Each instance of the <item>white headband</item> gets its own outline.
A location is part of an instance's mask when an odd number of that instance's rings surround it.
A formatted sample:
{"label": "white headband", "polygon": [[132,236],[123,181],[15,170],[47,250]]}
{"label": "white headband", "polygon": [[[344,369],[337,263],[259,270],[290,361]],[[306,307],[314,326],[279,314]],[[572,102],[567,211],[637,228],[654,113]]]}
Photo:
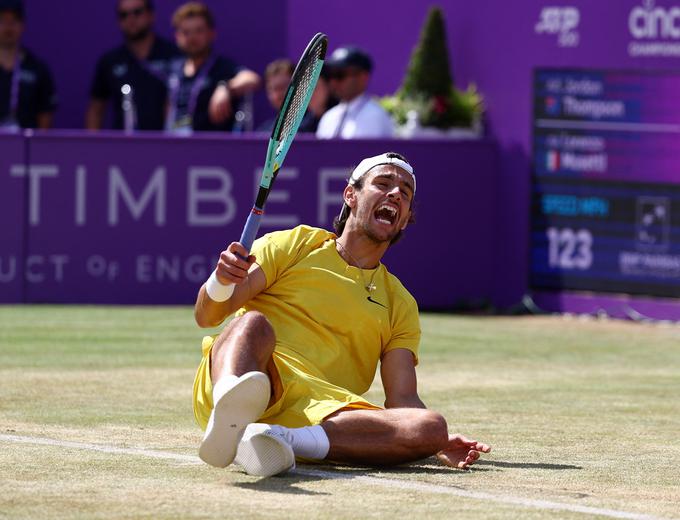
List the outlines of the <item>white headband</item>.
{"label": "white headband", "polygon": [[388,164],[397,166],[410,174],[413,180],[413,192],[415,195],[416,185],[416,178],[412,166],[403,160],[395,157],[389,157],[387,153],[385,153],[380,155],[363,159],[353,171],[350,177],[349,182],[350,185],[354,185],[358,181],[370,170],[376,166]]}

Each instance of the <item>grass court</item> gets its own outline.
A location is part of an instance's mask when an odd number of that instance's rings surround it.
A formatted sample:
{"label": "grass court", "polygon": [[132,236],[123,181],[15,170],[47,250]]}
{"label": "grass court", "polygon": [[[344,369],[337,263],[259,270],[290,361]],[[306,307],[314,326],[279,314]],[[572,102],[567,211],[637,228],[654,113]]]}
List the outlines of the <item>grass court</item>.
{"label": "grass court", "polygon": [[[191,389],[203,332],[195,326],[190,307],[114,307],[0,306],[0,519],[72,518],[77,519],[296,518],[572,518],[680,518],[680,325],[649,324],[570,317],[501,317],[422,314],[423,336],[418,374],[420,395],[430,407],[443,413],[453,429],[493,445],[493,451],[467,472],[440,466],[434,459],[386,470],[306,465],[284,476],[262,479],[247,476],[232,466],[222,471],[197,462],[196,454],[201,435],[191,412]],[[384,399],[377,380],[367,397],[380,405]]]}

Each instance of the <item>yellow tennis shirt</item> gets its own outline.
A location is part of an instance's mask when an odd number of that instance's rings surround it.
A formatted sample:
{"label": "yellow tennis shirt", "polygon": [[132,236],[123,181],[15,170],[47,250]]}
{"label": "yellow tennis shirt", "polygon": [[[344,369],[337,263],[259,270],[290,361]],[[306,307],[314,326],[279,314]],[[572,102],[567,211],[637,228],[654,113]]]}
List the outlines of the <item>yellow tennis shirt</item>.
{"label": "yellow tennis shirt", "polygon": [[[294,427],[320,423],[325,417],[342,408],[378,408],[359,396],[368,390],[374,378],[379,360],[388,351],[398,348],[411,350],[416,361],[420,334],[418,310],[414,299],[397,279],[381,263],[376,269],[364,270],[348,265],[336,250],[335,235],[325,230],[306,226],[299,226],[294,229],[267,234],[255,242],[252,251],[266,278],[266,288],[238,311],[237,316],[254,309],[261,312],[270,320],[276,335],[276,345],[273,357],[281,384],[279,397],[259,421]],[[205,403],[196,402],[196,384],[194,406],[198,423],[205,427],[212,407],[212,397],[204,394]],[[204,354],[209,355],[212,338],[204,340]],[[199,382],[204,391],[208,391],[209,369],[208,365],[207,381]],[[376,287],[370,293],[365,287],[370,284]]]}

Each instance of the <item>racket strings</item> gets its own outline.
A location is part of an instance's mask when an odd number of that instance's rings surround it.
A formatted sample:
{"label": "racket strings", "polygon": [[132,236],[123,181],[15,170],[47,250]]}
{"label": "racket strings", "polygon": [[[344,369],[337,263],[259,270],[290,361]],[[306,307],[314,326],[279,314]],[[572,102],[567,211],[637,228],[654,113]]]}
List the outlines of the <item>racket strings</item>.
{"label": "racket strings", "polygon": [[283,120],[279,134],[278,141],[285,141],[288,135],[295,132],[298,124],[302,118],[307,107],[306,99],[308,91],[316,85],[316,76],[315,71],[318,61],[324,58],[324,46],[320,44],[315,47],[303,60],[300,64],[291,82],[297,84],[290,101]]}

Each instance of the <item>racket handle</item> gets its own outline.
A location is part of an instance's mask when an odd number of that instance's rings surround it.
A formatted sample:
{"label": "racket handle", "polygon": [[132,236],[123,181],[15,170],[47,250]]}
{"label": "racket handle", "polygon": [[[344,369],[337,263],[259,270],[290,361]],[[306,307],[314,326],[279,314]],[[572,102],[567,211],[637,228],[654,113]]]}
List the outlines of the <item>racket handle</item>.
{"label": "racket handle", "polygon": [[240,242],[248,252],[251,248],[259,229],[263,213],[264,212],[256,207],[253,207],[248,217],[240,238]]}

